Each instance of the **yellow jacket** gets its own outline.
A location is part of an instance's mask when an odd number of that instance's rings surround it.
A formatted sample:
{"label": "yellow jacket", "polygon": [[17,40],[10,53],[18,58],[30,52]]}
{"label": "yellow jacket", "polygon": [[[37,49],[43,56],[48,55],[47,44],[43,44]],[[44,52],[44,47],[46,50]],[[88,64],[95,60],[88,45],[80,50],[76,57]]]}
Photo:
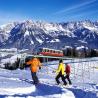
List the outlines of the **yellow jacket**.
{"label": "yellow jacket", "polygon": [[56,69],[56,73],[59,73],[61,70],[62,75],[66,74],[65,73],[65,67],[63,63],[60,63],[57,70]]}

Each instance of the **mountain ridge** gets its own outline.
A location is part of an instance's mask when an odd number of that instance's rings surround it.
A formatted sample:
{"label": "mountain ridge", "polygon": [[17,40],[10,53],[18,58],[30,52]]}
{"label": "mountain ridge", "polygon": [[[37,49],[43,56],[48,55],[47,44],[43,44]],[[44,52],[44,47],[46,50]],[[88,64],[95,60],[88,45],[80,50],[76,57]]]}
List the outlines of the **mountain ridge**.
{"label": "mountain ridge", "polygon": [[85,47],[96,49],[98,49],[98,21],[94,22],[93,22],[89,20],[82,21],[78,21],[62,23],[53,23],[38,21],[26,20],[28,21],[20,22],[14,22],[10,24],[6,25],[0,27],[0,48],[10,48],[27,49],[31,49],[29,50],[37,49],[41,47],[46,47],[50,48],[61,49],[67,46],[76,47],[84,46]]}

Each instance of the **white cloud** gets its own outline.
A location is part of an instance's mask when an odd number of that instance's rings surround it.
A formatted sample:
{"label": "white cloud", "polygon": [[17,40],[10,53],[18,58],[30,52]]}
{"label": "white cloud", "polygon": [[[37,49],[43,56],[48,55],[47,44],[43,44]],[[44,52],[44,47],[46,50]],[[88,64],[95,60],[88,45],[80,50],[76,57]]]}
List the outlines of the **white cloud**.
{"label": "white cloud", "polygon": [[71,11],[82,7],[86,6],[95,2],[96,1],[98,0],[90,0],[92,1],[85,2],[81,4],[76,5],[68,8],[66,8],[55,13],[53,14],[59,14]]}
{"label": "white cloud", "polygon": [[[98,14],[98,10],[93,10],[95,11],[92,11],[88,12],[90,11],[86,12],[87,11],[83,12],[73,15],[69,16],[71,17],[67,16],[63,18],[66,20],[72,20],[70,21],[74,20],[72,21],[77,20],[83,20],[87,19],[85,20],[90,19],[93,20],[94,19],[98,20],[98,18],[95,18],[97,17],[92,15]],[[86,15],[87,15],[87,16],[86,17]],[[89,18],[88,17],[89,15]],[[92,16],[93,16],[93,17],[92,18]]]}

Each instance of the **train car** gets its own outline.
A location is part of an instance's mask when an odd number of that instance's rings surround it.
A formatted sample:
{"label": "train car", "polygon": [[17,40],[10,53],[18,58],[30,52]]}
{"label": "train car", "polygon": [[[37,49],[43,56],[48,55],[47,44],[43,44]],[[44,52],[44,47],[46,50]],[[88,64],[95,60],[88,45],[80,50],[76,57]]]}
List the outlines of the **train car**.
{"label": "train car", "polygon": [[63,51],[61,50],[52,49],[48,48],[43,48],[39,49],[38,55],[39,54],[40,55],[51,56],[55,56],[60,57],[64,56]]}

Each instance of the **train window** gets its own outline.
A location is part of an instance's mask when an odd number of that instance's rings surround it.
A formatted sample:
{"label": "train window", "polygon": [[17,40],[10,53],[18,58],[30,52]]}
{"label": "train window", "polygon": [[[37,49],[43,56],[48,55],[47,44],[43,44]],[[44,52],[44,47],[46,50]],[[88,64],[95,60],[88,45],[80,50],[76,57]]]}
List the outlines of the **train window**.
{"label": "train window", "polygon": [[47,52],[50,52],[48,49]]}
{"label": "train window", "polygon": [[50,50],[47,51],[50,52]]}
{"label": "train window", "polygon": [[42,49],[42,52],[46,51],[44,50],[46,49]]}
{"label": "train window", "polygon": [[46,49],[43,49],[43,52],[46,52]]}
{"label": "train window", "polygon": [[52,53],[52,50],[50,50],[50,53]]}
{"label": "train window", "polygon": [[57,51],[54,51],[54,53],[57,53]]}
{"label": "train window", "polygon": [[47,49],[45,49],[45,52],[47,52]]}

